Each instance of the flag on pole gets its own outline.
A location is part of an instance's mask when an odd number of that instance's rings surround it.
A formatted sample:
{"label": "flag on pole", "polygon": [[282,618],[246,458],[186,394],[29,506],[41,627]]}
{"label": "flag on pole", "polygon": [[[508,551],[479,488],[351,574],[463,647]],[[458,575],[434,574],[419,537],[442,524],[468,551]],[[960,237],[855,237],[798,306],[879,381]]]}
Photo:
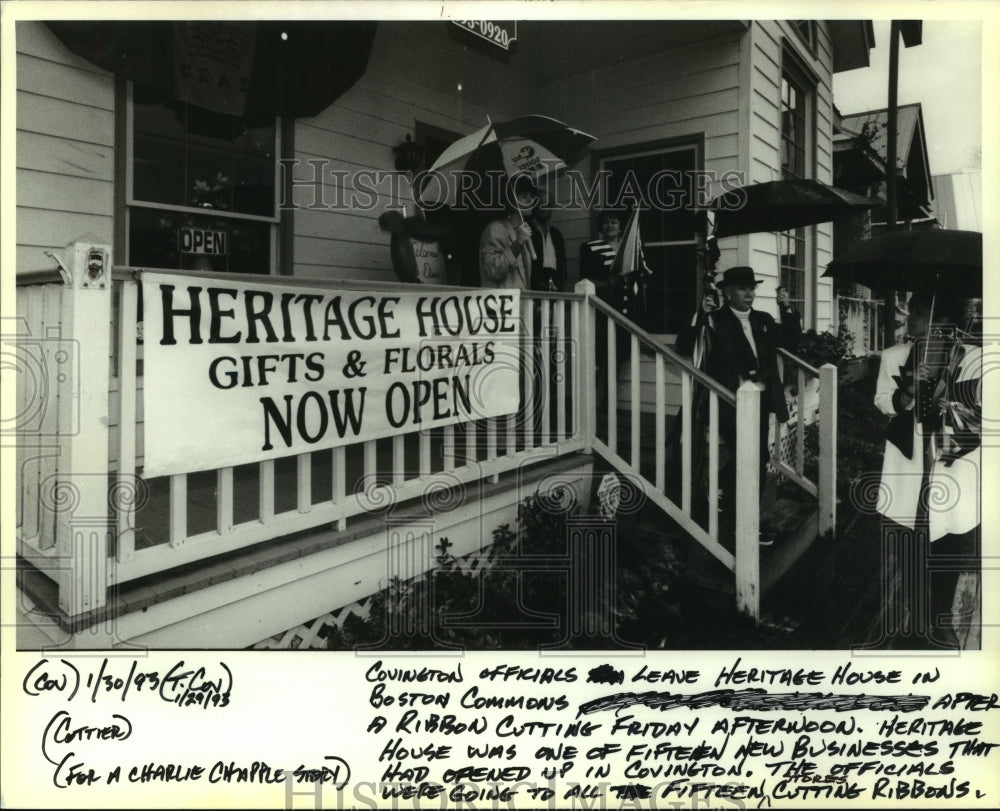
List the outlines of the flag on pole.
{"label": "flag on pole", "polygon": [[[700,299],[691,320],[691,325],[699,328],[692,355],[692,363],[696,368],[703,369],[705,357],[710,350],[710,336],[714,326],[712,315],[704,312],[701,308]],[[713,274],[709,271],[704,273],[702,286],[702,295],[712,295],[718,303],[721,297],[720,292],[714,282]]]}
{"label": "flag on pole", "polygon": [[640,235],[638,216],[639,208],[635,207],[621,236],[619,249],[612,265],[611,272],[612,277],[624,276],[641,270],[645,273],[650,273],[644,259]]}
{"label": "flag on pole", "polygon": [[635,206],[622,234],[619,248],[610,270],[610,278],[618,293],[619,311],[634,321],[639,321],[645,311],[646,278],[653,274],[645,263],[639,225],[639,209]]}

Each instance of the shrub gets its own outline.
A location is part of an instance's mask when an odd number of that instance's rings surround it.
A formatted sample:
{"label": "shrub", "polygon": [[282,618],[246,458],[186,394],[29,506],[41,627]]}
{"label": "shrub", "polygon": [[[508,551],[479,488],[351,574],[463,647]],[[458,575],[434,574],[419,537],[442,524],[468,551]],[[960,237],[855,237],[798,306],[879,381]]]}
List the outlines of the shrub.
{"label": "shrub", "polygon": [[[370,599],[368,619],[350,615],[340,628],[331,628],[326,639],[330,649],[344,649],[381,643],[390,648],[416,650],[455,645],[475,649],[528,649],[563,640],[568,605],[566,570],[519,570],[515,558],[520,555],[567,555],[567,520],[576,508],[558,489],[545,495],[535,494],[518,505],[519,534],[505,524],[493,530],[491,546],[485,552],[486,564],[475,570],[460,567],[460,562],[447,551],[447,538],[440,541],[436,567],[428,575],[406,583],[395,578]],[[619,566],[616,576],[615,605],[611,607],[617,631],[630,640],[663,647],[664,631],[678,615],[678,596],[674,590],[680,571],[678,559],[665,554],[638,567]],[[604,647],[607,640],[595,636],[595,646]],[[464,613],[471,619],[465,625],[456,623]]]}
{"label": "shrub", "polygon": [[818,334],[815,330],[811,329],[804,332],[795,353],[809,364],[817,368],[826,363],[832,363],[838,366],[845,360],[851,358],[855,340],[854,336],[850,331],[843,329],[836,335],[828,330]]}
{"label": "shrub", "polygon": [[[838,387],[837,442],[837,496],[844,508],[849,508],[853,484],[862,475],[880,472],[884,453],[885,431],[889,418],[879,412],[873,404],[873,380],[862,380],[857,383]],[[805,438],[805,475],[815,481],[818,474],[819,426],[814,423],[806,427]]]}
{"label": "shrub", "polygon": [[[531,496],[518,506],[519,535],[505,523],[493,530],[491,546],[484,551],[485,564],[475,570],[464,568],[447,549],[451,545],[445,537],[438,544],[437,566],[425,576],[403,583],[396,577],[370,599],[368,619],[350,616],[341,628],[330,631],[327,647],[339,649],[383,643],[395,649],[427,649],[454,645],[478,649],[527,648],[558,640],[559,628],[545,624],[543,614],[565,614],[566,577],[559,571],[518,571],[516,565],[503,565],[521,553],[539,555],[565,553],[566,521],[572,503],[555,493],[548,497]],[[537,615],[539,622],[525,622],[525,613]],[[461,615],[470,618],[464,624]]]}

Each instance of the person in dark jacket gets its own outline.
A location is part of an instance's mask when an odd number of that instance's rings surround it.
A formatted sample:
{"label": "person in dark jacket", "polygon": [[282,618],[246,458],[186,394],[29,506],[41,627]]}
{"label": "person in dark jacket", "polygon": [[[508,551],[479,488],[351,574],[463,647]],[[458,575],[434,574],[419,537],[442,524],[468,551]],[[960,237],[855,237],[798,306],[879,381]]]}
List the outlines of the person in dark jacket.
{"label": "person in dark jacket", "polygon": [[614,306],[613,287],[613,280],[611,276],[611,268],[620,245],[622,224],[621,215],[611,210],[604,210],[597,215],[596,225],[599,236],[595,239],[582,244],[580,251],[580,274],[582,278],[591,280],[595,285],[597,294],[600,298]]}
{"label": "person in dark jacket", "polygon": [[[621,312],[620,303],[617,299],[612,269],[621,242],[622,216],[615,211],[607,209],[598,213],[596,220],[598,238],[583,243],[580,247],[580,277],[594,283],[596,294],[603,301]],[[609,319],[602,314],[596,318],[595,333],[596,353],[595,357],[598,411],[603,412],[607,397],[607,381],[609,373],[607,358],[607,339]],[[629,349],[623,330],[610,322],[616,330],[616,370],[627,357]]]}
{"label": "person in dark jacket", "polygon": [[[705,371],[723,386],[734,392],[747,381],[754,383],[762,391],[760,413],[760,438],[758,466],[762,484],[768,459],[768,438],[771,413],[782,424],[789,419],[777,357],[777,348],[783,345],[783,333],[771,315],[752,308],[756,287],[760,283],[751,267],[741,266],[728,269],[717,284],[724,300],[722,306],[711,296],[706,295],[702,302],[702,309],[709,314],[711,335],[710,350],[705,360]],[[735,456],[720,470],[721,506],[724,521],[720,527],[720,538],[727,538],[735,525]],[[736,409],[720,404],[718,429],[730,452],[736,453]],[[683,354],[692,354],[698,330],[690,326],[679,334],[676,347]]]}
{"label": "person in dark jacket", "polygon": [[533,253],[530,285],[532,290],[545,291],[564,291],[566,280],[566,258],[564,240],[561,232],[550,224],[553,209],[544,191],[540,191],[538,202],[533,211],[531,219]]}

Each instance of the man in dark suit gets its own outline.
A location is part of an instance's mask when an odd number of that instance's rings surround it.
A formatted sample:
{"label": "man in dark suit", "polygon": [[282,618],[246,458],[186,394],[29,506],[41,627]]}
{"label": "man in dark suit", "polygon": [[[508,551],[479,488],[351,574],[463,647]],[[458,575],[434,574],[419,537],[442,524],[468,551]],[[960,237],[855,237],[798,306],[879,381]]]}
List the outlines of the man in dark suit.
{"label": "man in dark suit", "polygon": [[566,260],[564,242],[561,232],[550,224],[553,209],[544,191],[540,191],[538,201],[533,211],[531,219],[533,253],[530,285],[532,290],[547,291],[564,291],[566,282]]}
{"label": "man in dark suit", "polygon": [[[710,349],[705,362],[705,372],[734,393],[746,381],[754,382],[762,392],[760,408],[760,452],[758,463],[762,485],[768,457],[768,439],[770,414],[774,413],[779,424],[789,419],[777,358],[777,348],[783,345],[783,333],[771,315],[752,308],[756,287],[762,281],[756,279],[752,268],[743,266],[727,269],[718,285],[724,299],[722,306],[711,296],[704,297],[701,308],[709,315],[711,327]],[[720,472],[720,485],[723,491],[722,506],[726,527],[734,521],[735,497],[735,459],[731,459]],[[736,414],[733,408],[719,404],[719,433],[733,454],[736,447]],[[678,335],[677,350],[683,354],[691,354],[698,331],[692,326]],[[720,526],[720,537],[725,537],[726,531]]]}

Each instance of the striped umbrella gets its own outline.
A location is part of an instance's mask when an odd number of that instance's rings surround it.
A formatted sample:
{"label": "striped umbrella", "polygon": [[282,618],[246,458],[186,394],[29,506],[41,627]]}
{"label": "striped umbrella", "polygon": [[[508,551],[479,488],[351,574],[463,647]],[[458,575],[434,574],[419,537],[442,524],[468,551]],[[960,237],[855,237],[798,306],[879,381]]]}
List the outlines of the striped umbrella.
{"label": "striped umbrella", "polygon": [[541,179],[574,163],[581,158],[594,138],[553,118],[540,115],[526,115],[503,122],[490,122],[479,130],[461,138],[446,148],[426,173],[418,191],[420,202],[427,207],[453,202],[460,185],[460,174],[469,172],[484,175],[491,172],[499,173],[509,178],[526,175],[538,183]]}

